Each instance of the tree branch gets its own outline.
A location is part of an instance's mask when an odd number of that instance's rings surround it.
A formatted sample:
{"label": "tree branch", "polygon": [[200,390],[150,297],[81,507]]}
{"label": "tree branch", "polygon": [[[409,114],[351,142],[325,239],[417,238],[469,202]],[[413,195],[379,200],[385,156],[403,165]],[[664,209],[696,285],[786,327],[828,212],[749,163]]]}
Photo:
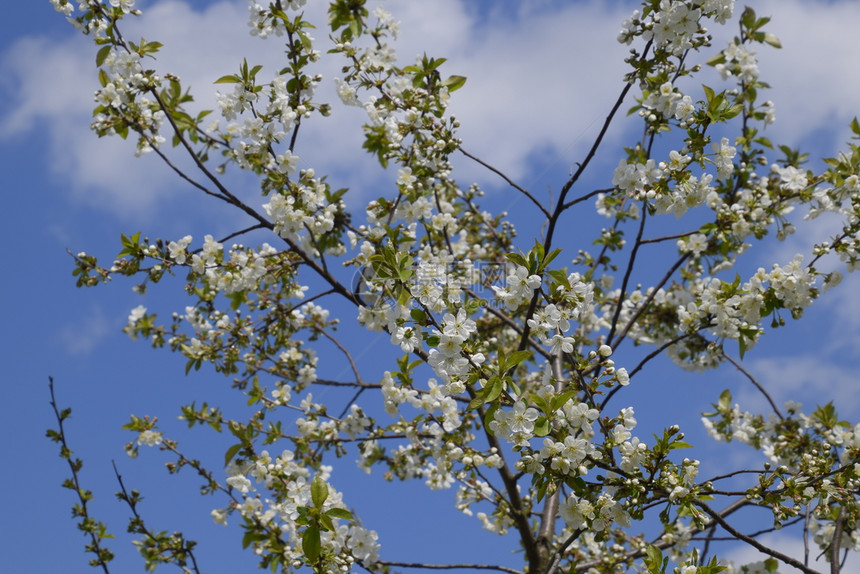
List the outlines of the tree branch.
{"label": "tree branch", "polygon": [[509,573],[507,574],[523,574],[522,571],[502,566],[482,564],[450,564],[446,565],[438,564],[416,563],[389,561],[378,561],[374,563],[385,566],[390,566],[408,568],[437,569],[437,570],[460,569],[493,570]]}
{"label": "tree branch", "polygon": [[89,563],[94,566],[100,566],[105,574],[110,574],[108,564],[113,558],[113,553],[107,548],[101,545],[102,539],[110,536],[107,532],[103,523],[92,518],[89,513],[88,503],[92,498],[91,492],[83,489],[80,485],[78,473],[83,465],[81,459],[72,459],[72,452],[68,446],[64,429],[64,421],[71,413],[71,409],[59,410],[55,397],[53,376],[49,378],[50,404],[53,410],[58,426],[58,431],[49,430],[47,436],[52,440],[60,444],[60,457],[67,461],[71,474],[71,479],[67,479],[62,485],[76,492],[79,502],[73,508],[72,516],[82,518],[77,528],[89,535],[90,541],[86,549],[97,557]]}
{"label": "tree branch", "polygon": [[468,152],[461,147],[458,148],[461,153],[500,176],[503,179],[511,186],[523,194],[536,205],[541,212],[548,218],[551,216],[548,210],[529,192],[514,182],[505,174],[496,168]]}
{"label": "tree branch", "polygon": [[700,500],[695,500],[694,504],[700,508],[725,530],[737,539],[742,541],[755,548],[759,551],[798,569],[807,574],[819,574],[818,572],[808,567],[801,562],[787,555],[777,551],[761,543],[754,538],[744,534],[733,527],[724,519],[722,515]]}
{"label": "tree branch", "polygon": [[766,399],[769,403],[776,415],[782,420],[784,420],[784,416],[783,416],[770,395],[758,381],[739,363],[724,351],[721,355],[736,367],[740,372],[744,374]]}

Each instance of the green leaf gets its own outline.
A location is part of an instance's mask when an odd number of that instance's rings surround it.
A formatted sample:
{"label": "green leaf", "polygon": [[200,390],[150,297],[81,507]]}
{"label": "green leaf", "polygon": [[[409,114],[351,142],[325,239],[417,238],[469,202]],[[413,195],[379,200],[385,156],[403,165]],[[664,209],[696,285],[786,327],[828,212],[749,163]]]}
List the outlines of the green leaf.
{"label": "green leaf", "polygon": [[756,143],[765,147],[769,149],[773,149],[773,145],[770,140],[770,139],[763,136],[762,136],[752,140]]}
{"label": "green leaf", "polygon": [[511,370],[521,363],[532,356],[532,351],[528,350],[523,350],[521,351],[516,351],[510,354],[507,358],[505,365],[505,371]]}
{"label": "green leaf", "polygon": [[230,294],[228,297],[230,298],[231,302],[230,306],[232,310],[236,310],[247,300],[245,291],[240,291]]}
{"label": "green leaf", "polygon": [[571,389],[559,395],[553,396],[550,404],[550,408],[552,412],[553,412],[563,407],[567,402],[578,394],[578,393],[575,389]]}
{"label": "green leaf", "polygon": [[486,431],[490,434],[494,434],[489,424],[494,420],[495,414],[501,406],[498,402],[491,405],[487,411],[484,417],[484,424]]}
{"label": "green leaf", "polygon": [[327,514],[323,514],[319,516],[319,523],[321,531],[326,531],[331,532],[335,530],[335,528],[331,518]]}
{"label": "green leaf", "polygon": [[722,119],[731,119],[735,117],[743,111],[743,104],[738,103],[724,110],[721,115]]}
{"label": "green leaf", "polygon": [[97,52],[96,61],[96,65],[100,68],[109,54],[110,54],[112,46],[110,45],[105,45]]}
{"label": "green leaf", "polygon": [[534,434],[536,437],[540,437],[547,436],[551,430],[551,426],[549,420],[546,416],[541,416],[535,421]]}
{"label": "green leaf", "polygon": [[221,77],[214,82],[215,84],[224,83],[241,83],[242,79],[235,75],[226,75]]}
{"label": "green leaf", "polygon": [[351,512],[345,509],[337,508],[333,508],[325,512],[325,514],[332,518],[337,518],[346,520],[351,521],[355,521],[355,519]]}
{"label": "green leaf", "polygon": [[352,19],[349,24],[349,29],[353,36],[357,38],[361,35],[363,29],[361,23],[361,21],[357,19]]}
{"label": "green leaf", "polygon": [[812,415],[813,419],[817,420],[826,428],[833,428],[839,424],[837,412],[832,402],[829,402],[823,406],[819,406],[816,411]]}
{"label": "green leaf", "polygon": [[478,395],[470,401],[467,407],[467,411],[476,410],[484,404],[483,395]]}
{"label": "green leaf", "polygon": [[504,256],[509,260],[517,265],[525,267],[528,267],[528,264],[525,258],[521,254],[515,253],[509,253]]}
{"label": "green leaf", "polygon": [[715,66],[719,64],[725,64],[726,60],[725,54],[721,52],[717,55],[707,60],[706,64],[710,66]]}
{"label": "green leaf", "polygon": [[543,271],[544,268],[562,252],[562,248],[556,248],[544,256],[539,268],[539,271]]}
{"label": "green leaf", "polygon": [[262,541],[265,538],[255,530],[247,530],[243,536],[242,545],[243,548],[247,548],[254,542]]}
{"label": "green leaf", "polygon": [[320,508],[322,507],[328,497],[329,492],[327,484],[321,477],[317,476],[313,481],[311,487],[312,500],[315,507]]}
{"label": "green leaf", "polygon": [[457,75],[452,75],[445,80],[442,85],[448,88],[449,93],[457,90],[461,88],[466,83],[467,79],[466,77]]}
{"label": "green leaf", "polygon": [[242,444],[235,444],[228,448],[225,454],[225,459],[224,463],[225,467],[228,466],[231,461],[242,447]]}
{"label": "green leaf", "polygon": [[748,29],[754,29],[756,22],[756,17],[755,13],[753,9],[747,6],[742,14],[741,18],[741,22],[744,27]]}
{"label": "green leaf", "polygon": [[314,564],[319,560],[321,545],[320,536],[320,532],[317,526],[311,523],[304,531],[302,537],[302,549],[307,560],[310,564]]}
{"label": "green leaf", "polygon": [[664,573],[668,560],[664,558],[662,551],[657,547],[653,545],[649,545],[646,549],[646,556],[642,558],[647,570],[648,574],[660,574]]}
{"label": "green leaf", "polygon": [[732,396],[730,390],[726,389],[721,393],[718,404],[718,408],[723,412],[727,411],[731,408]]}
{"label": "green leaf", "polygon": [[485,388],[484,403],[495,401],[494,400],[499,397],[504,387],[502,379],[497,376],[493,376],[488,380],[488,386]]}

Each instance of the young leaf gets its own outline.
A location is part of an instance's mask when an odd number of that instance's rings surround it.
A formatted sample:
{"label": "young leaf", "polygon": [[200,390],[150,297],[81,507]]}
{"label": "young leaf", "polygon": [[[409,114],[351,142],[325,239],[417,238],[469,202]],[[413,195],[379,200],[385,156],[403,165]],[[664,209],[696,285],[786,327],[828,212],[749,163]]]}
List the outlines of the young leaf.
{"label": "young leaf", "polygon": [[355,520],[354,516],[348,510],[339,508],[333,508],[328,510],[325,514],[332,518],[337,518],[346,520],[351,521]]}
{"label": "young leaf", "polygon": [[224,462],[225,468],[235,456],[242,447],[242,444],[235,444],[228,448],[225,454],[225,460]]}
{"label": "young leaf", "polygon": [[226,75],[219,78],[214,82],[215,84],[226,83],[240,83],[242,79],[235,75]]}
{"label": "young leaf", "polygon": [[457,90],[461,88],[466,82],[467,78],[463,76],[456,75],[452,75],[445,80],[442,85],[448,88],[449,93]]}
{"label": "young leaf", "polygon": [[312,500],[315,507],[320,508],[322,507],[328,497],[329,492],[327,484],[321,477],[317,476],[314,479],[311,485]]}
{"label": "young leaf", "polygon": [[108,55],[110,54],[112,46],[110,45],[105,45],[97,51],[96,62],[97,67],[101,67]]}
{"label": "young leaf", "polygon": [[309,564],[315,564],[319,559],[321,547],[320,532],[318,528],[315,524],[310,524],[305,530],[302,536],[302,550]]}
{"label": "young leaf", "polygon": [[516,351],[510,354],[507,358],[505,365],[505,370],[511,370],[524,361],[532,356],[532,351],[528,350],[523,350],[521,351]]}

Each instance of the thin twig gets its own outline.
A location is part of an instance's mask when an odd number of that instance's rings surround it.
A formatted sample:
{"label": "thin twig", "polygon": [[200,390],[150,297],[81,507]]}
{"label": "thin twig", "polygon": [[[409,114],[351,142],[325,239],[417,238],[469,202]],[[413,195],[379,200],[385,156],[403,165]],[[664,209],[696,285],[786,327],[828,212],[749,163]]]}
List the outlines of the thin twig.
{"label": "thin twig", "polygon": [[225,243],[230,240],[238,236],[243,235],[257,229],[267,229],[270,227],[262,223],[258,223],[256,224],[241,230],[232,233],[220,239],[219,243]]}
{"label": "thin twig", "polygon": [[355,376],[357,382],[359,386],[358,390],[351,400],[347,403],[338,418],[343,418],[351,406],[367,388],[361,378],[358,368],[349,351],[333,336],[326,331],[321,329],[320,333],[332,342],[346,357]]}
{"label": "thin twig", "polygon": [[[636,374],[650,361],[658,356],[669,347],[692,335],[688,333],[685,333],[666,342],[662,345],[654,350],[643,358],[633,369],[629,371],[628,376],[631,381]],[[615,394],[623,388],[619,385],[612,388],[607,394],[600,406],[600,410],[603,411],[610,400]]]}
{"label": "thin twig", "polygon": [[[53,377],[49,377],[50,404],[54,412],[58,425],[58,430],[52,435],[50,430],[48,435],[56,442],[60,443],[61,449],[60,457],[67,461],[72,474],[70,487],[76,494],[80,504],[75,506],[74,514],[82,519],[79,529],[89,534],[91,544],[86,548],[97,557],[91,561],[92,566],[100,565],[105,574],[111,574],[107,564],[113,557],[112,551],[101,546],[101,539],[109,535],[100,529],[104,527],[103,523],[97,521],[89,516],[88,503],[92,495],[81,488],[78,473],[83,463],[78,459],[72,460],[72,452],[69,448],[66,439],[63,422],[71,413],[70,408],[60,412],[55,398]],[[85,528],[86,525],[92,525],[89,529]]]}
{"label": "thin twig", "polygon": [[612,192],[616,188],[606,188],[604,189],[600,189],[594,190],[567,203],[562,205],[562,209],[565,210],[579,203],[587,200],[601,193],[608,193]]}
{"label": "thin twig", "polygon": [[830,554],[830,568],[831,574],[839,574],[840,568],[839,553],[841,541],[841,537],[843,528],[844,511],[844,507],[840,506],[840,510],[835,522],[833,536],[829,550]]}
{"label": "thin twig", "polygon": [[687,253],[680,257],[672,267],[667,272],[658,284],[654,286],[650,294],[642,302],[628,322],[625,327],[618,335],[617,339],[611,342],[607,342],[611,348],[616,348],[625,337],[629,331],[644,312],[656,296],[659,291],[681,265],[691,254]]}
{"label": "thin twig", "polygon": [[736,367],[740,372],[744,374],[766,399],[769,403],[776,415],[782,420],[784,420],[783,416],[770,395],[766,390],[747,370],[743,368],[741,364],[736,361],[723,350],[722,356]]}
{"label": "thin twig", "polygon": [[[138,512],[136,506],[140,498],[136,496],[135,491],[132,491],[133,495],[129,495],[114,460],[112,465],[121,490],[121,492],[116,495],[128,505],[134,517],[132,523],[137,525],[137,529],[134,530],[157,544],[159,539],[151,530],[146,527],[142,518]],[[167,549],[176,565],[186,571],[185,560],[182,554],[186,555],[191,561],[194,573],[200,574],[196,559],[192,549],[195,543],[186,541],[184,537],[180,537],[182,544],[181,548],[177,549],[171,546]],[[159,552],[165,552],[161,548],[159,544]],[[129,529],[133,528],[130,524]]]}
{"label": "thin twig", "polygon": [[459,151],[466,156],[500,176],[503,179],[511,186],[523,194],[536,205],[547,218],[551,218],[551,215],[547,209],[528,191],[513,181],[505,174],[498,169],[459,147]]}
{"label": "thin twig", "polygon": [[816,571],[811,569],[799,561],[791,557],[765,545],[754,538],[742,533],[729,524],[722,515],[700,500],[695,500],[694,504],[700,508],[722,527],[726,531],[737,539],[742,541],[762,552],[785,563],[798,569],[807,574],[820,574]]}
{"label": "thin twig", "polygon": [[[556,526],[556,520],[558,515],[560,494],[560,487],[556,487],[554,492],[548,493],[541,516],[537,542],[541,553],[548,558],[547,563],[547,574],[551,574],[555,560],[554,558],[555,554],[548,555],[552,544]],[[558,354],[552,357],[551,365],[553,377],[555,380],[555,393],[561,393],[564,387],[561,359],[561,355]]]}
{"label": "thin twig", "polygon": [[630,254],[626,270],[623,278],[618,300],[610,327],[610,330],[606,338],[607,341],[611,341],[615,333],[625,298],[627,295],[627,290],[643,235],[647,217],[647,209],[643,209],[637,236]]}
{"label": "thin twig", "polygon": [[439,570],[452,569],[469,569],[494,570],[508,573],[509,574],[523,574],[522,571],[498,565],[476,564],[450,564],[446,565],[438,564],[415,563],[388,561],[377,561],[375,564],[386,566],[409,568],[435,569]]}
{"label": "thin twig", "polygon": [[217,198],[232,204],[233,202],[225,196],[215,192],[198,182],[192,178],[174,164],[161,150],[152,139],[141,131],[140,135],[146,139],[154,153],[173,171],[182,179],[207,195]]}
{"label": "thin twig", "polygon": [[644,244],[656,243],[675,239],[679,239],[685,237],[698,233],[698,230],[694,230],[674,235],[670,235],[656,238],[642,239],[639,243]]}

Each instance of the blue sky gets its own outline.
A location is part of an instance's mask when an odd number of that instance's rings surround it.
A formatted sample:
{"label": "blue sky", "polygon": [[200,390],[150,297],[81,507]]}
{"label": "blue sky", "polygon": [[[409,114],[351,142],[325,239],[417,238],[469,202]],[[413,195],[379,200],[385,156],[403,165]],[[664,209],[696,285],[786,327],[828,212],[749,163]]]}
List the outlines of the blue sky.
{"label": "blue sky", "polygon": [[[95,48],[54,12],[48,0],[15,3],[15,17],[3,19],[0,40],[0,142],[7,213],[1,233],[10,253],[0,288],[6,306],[1,355],[7,367],[0,402],[0,424],[8,445],[0,486],[7,495],[0,530],[4,568],[17,572],[88,572],[82,538],[69,518],[72,494],[58,486],[67,470],[43,431],[54,424],[48,403],[48,375],[55,377],[59,402],[75,410],[67,429],[74,450],[84,459],[83,484],[96,492],[94,513],[116,533],[117,572],[143,571],[124,535],[126,511],[116,500],[111,460],[116,460],[128,486],[144,491],[145,511],[156,529],[182,529],[205,544],[200,551],[210,573],[252,567],[253,558],[240,555],[237,531],[212,525],[208,512],[221,502],[199,497],[193,476],[168,477],[157,450],[130,461],[121,448],[132,437],[120,430],[130,413],[158,415],[168,429],[182,431],[175,419],[180,403],[236,400],[223,379],[204,370],[185,377],[182,358],[132,342],[120,332],[130,309],[141,303],[165,315],[186,305],[177,281],[152,290],[144,301],[123,280],[91,291],[76,289],[67,252],[90,251],[107,261],[117,252],[119,235],[142,230],[151,237],[222,235],[239,225],[236,215],[197,196],[149,156],[139,159],[118,139],[98,140],[88,129],[96,80]],[[529,1],[468,4],[459,0],[439,0],[430,11],[425,2],[388,1],[386,5],[403,24],[398,52],[405,63],[424,51],[448,58],[447,72],[469,76],[468,85],[453,98],[452,110],[461,119],[464,148],[498,167],[543,198],[558,190],[572,164],[584,155],[619,89],[626,48],[614,42],[621,21],[631,13],[634,3]],[[774,15],[770,29],[783,40],[783,51],[759,49],[763,79],[771,83],[778,118],[768,136],[819,155],[834,155],[848,135],[847,125],[860,111],[860,67],[856,62],[855,24],[860,20],[860,3],[785,0],[749,2],[761,14]],[[857,278],[851,277],[811,308],[801,323],[769,334],[744,363],[772,388],[778,400],[796,399],[809,405],[832,398],[848,420],[860,420],[860,394],[856,394],[856,370],[860,363],[860,302]],[[385,558],[430,560],[443,544],[447,561],[491,560],[508,551],[505,542],[481,531],[478,522],[453,511],[453,493],[428,493],[422,485],[380,485],[379,476],[365,477],[346,460],[339,488],[354,494],[368,526],[379,530]],[[192,3],[138,0],[145,17],[127,26],[128,34],[165,43],[159,69],[177,72],[206,108],[214,106],[214,78],[233,72],[245,55],[271,67],[280,50],[246,35],[244,0]],[[729,386],[746,409],[764,406],[731,369],[693,378],[667,364],[650,367],[621,400],[636,405],[642,427],[680,423],[691,436],[701,436],[697,414]],[[360,115],[344,109],[343,117],[306,136],[301,159],[352,190],[352,206],[377,196],[391,178],[360,151]],[[510,211],[526,239],[536,213],[474,164],[460,160],[458,180],[481,182],[494,209]],[[788,262],[800,245],[824,238],[817,222],[783,244],[771,244],[747,265],[753,267]],[[605,186],[635,122],[612,129],[588,185]],[[755,461],[747,451],[707,444],[698,453],[705,474],[725,460]],[[371,373],[379,356],[391,353],[386,336],[355,338]],[[176,435],[192,454],[198,447],[218,459],[218,447],[194,433]],[[665,419],[667,397],[682,395],[689,401],[670,422]],[[391,519],[390,508],[410,508],[415,508],[402,523]],[[786,535],[776,543],[789,548],[799,543]],[[344,367],[333,363],[335,377]]]}

